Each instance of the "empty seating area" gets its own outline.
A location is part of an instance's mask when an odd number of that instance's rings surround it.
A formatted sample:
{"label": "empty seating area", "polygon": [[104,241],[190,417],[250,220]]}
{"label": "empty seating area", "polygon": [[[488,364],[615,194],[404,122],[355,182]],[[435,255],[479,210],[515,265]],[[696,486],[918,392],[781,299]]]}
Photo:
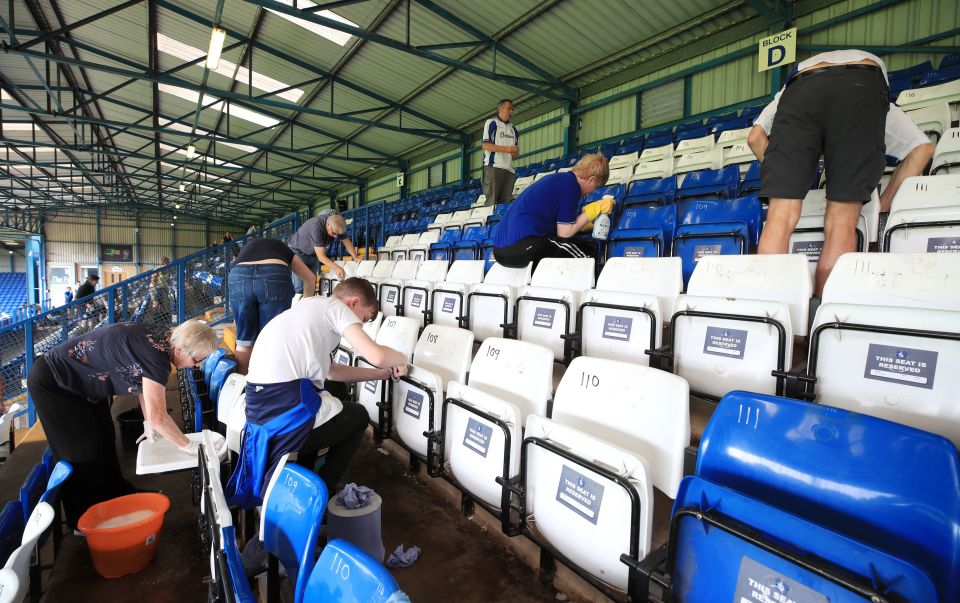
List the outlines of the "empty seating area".
{"label": "empty seating area", "polygon": [[0,272],[0,317],[8,318],[14,317],[26,300],[26,274],[15,272]]}

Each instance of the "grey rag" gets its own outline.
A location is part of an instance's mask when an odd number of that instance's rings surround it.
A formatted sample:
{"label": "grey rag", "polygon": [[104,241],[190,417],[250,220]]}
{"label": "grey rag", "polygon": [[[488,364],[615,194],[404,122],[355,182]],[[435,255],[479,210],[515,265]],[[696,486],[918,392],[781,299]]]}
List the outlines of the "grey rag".
{"label": "grey rag", "polygon": [[341,492],[337,493],[336,503],[341,506],[351,509],[361,508],[367,506],[370,502],[375,492],[371,488],[364,486],[359,486],[354,483],[348,483]]}
{"label": "grey rag", "polygon": [[403,544],[400,544],[390,556],[386,562],[386,567],[397,568],[409,567],[418,560],[421,551],[420,547],[412,546],[405,550]]}

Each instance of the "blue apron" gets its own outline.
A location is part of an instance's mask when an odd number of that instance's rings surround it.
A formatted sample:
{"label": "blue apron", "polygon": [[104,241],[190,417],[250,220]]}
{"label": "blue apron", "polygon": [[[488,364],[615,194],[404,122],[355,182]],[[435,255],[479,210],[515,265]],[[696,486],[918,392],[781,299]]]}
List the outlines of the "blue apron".
{"label": "blue apron", "polygon": [[314,421],[321,404],[321,397],[311,381],[306,379],[299,379],[288,382],[272,384],[246,384],[246,423],[236,468],[227,484],[225,492],[229,504],[248,509],[261,505],[265,488],[276,465],[284,454],[299,450],[313,427]]}

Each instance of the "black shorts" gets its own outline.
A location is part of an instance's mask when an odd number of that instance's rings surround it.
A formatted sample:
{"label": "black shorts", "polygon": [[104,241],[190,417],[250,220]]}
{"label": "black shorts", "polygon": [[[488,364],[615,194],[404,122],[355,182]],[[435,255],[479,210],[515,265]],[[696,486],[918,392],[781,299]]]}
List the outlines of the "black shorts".
{"label": "black shorts", "polygon": [[868,202],[885,169],[885,149],[884,138],[887,113],[889,109],[888,87],[880,69],[862,65],[839,65],[810,73],[801,72],[789,83],[781,96],[761,168],[761,196],[772,198],[803,199],[809,191],[818,160],[823,154],[827,179],[826,192],[827,200]]}
{"label": "black shorts", "polygon": [[591,241],[582,240],[573,238],[562,238],[552,235],[547,235],[542,237],[527,237],[512,245],[494,248],[493,253],[495,260],[503,266],[511,268],[525,268],[529,262],[533,262],[534,270],[542,258],[579,258],[596,257],[596,245]]}

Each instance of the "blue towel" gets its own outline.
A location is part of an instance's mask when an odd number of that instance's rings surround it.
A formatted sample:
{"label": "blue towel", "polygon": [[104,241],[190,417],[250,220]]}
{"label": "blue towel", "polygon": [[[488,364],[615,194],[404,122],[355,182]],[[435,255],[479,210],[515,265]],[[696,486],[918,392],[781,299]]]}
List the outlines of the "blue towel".
{"label": "blue towel", "polygon": [[370,502],[375,492],[371,488],[364,486],[359,486],[354,483],[348,483],[341,492],[339,492],[336,498],[336,503],[341,506],[351,509],[361,508],[367,506]]}
{"label": "blue towel", "polygon": [[418,546],[412,546],[405,551],[401,543],[390,556],[386,562],[387,567],[395,568],[410,567],[419,557],[421,550]]}

